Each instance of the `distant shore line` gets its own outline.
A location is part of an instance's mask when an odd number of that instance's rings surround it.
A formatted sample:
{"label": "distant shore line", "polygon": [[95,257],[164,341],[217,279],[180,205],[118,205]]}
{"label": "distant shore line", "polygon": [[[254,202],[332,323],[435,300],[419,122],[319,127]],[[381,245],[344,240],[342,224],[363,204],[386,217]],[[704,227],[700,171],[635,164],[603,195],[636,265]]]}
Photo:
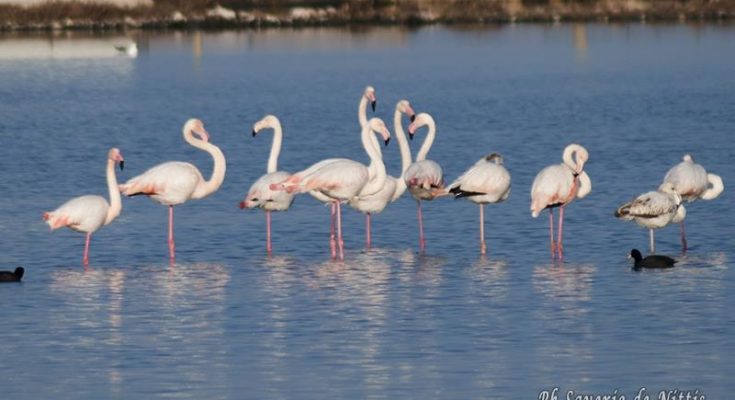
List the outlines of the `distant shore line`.
{"label": "distant shore line", "polygon": [[583,22],[711,22],[735,20],[735,0],[704,1],[580,0],[575,1],[539,0],[528,1],[516,0],[501,1],[481,0],[470,2],[459,0],[393,0],[392,6],[355,6],[365,2],[335,0],[338,6],[313,7],[305,6],[276,8],[272,7],[229,8],[218,4],[195,3],[182,11],[165,2],[127,7],[103,2],[75,1],[51,1],[30,6],[0,5],[0,31],[99,30],[156,29],[233,29],[270,27],[389,26],[415,26],[437,24],[485,24]]}

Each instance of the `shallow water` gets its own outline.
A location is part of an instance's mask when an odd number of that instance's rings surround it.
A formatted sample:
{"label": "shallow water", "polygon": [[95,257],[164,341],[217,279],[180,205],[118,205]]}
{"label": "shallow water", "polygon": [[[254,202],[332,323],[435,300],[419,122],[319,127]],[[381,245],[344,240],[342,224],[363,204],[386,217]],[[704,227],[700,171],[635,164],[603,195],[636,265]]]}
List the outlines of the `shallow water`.
{"label": "shallow water", "polygon": [[[213,33],[146,33],[133,35],[141,51],[136,59],[118,56],[108,48],[125,37],[58,37],[0,36],[0,131],[5,146],[0,147],[0,226],[6,234],[0,246],[3,269],[26,266],[24,283],[0,285],[3,398],[538,398],[540,391],[559,387],[562,393],[624,394],[629,400],[644,386],[652,395],[663,389],[698,390],[709,398],[727,398],[733,389],[735,334],[733,194],[735,112],[735,26],[633,25],[517,25],[480,29],[273,30]],[[449,181],[489,151],[502,152],[514,183],[509,200],[486,208],[489,256],[478,256],[476,205],[445,199],[424,204],[428,249],[417,254],[415,204],[407,195],[374,218],[374,250],[363,251],[363,216],[345,209],[346,262],[328,259],[328,209],[308,197],[299,197],[289,212],[273,215],[275,256],[264,256],[264,213],[236,208],[251,183],[264,172],[271,135],[249,136],[251,125],[268,112],[280,116],[286,135],[279,168],[293,172],[326,157],[366,158],[359,142],[355,107],[365,84],[377,87],[378,115],[390,122],[395,101],[407,97],[418,112],[431,112],[438,124],[437,139],[429,157],[441,164]],[[194,162],[208,176],[212,158],[183,143],[179,128],[188,117],[200,117],[228,160],[227,177],[221,189],[210,197],[176,208],[177,264],[167,265],[166,209],[145,198],[123,199],[123,215],[93,236],[90,269],[81,267],[83,235],[67,230],[50,233],[39,215],[85,192],[105,195],[104,164],[108,148],[120,146],[127,162],[122,181],[161,161],[176,159]],[[674,270],[633,272],[626,257],[631,248],[647,249],[647,231],[611,216],[616,206],[658,185],[664,174],[687,153],[725,180],[726,191],[716,200],[690,204],[686,221],[690,251],[681,257],[677,226],[658,231],[657,250],[680,260]],[[591,154],[586,169],[594,182],[591,195],[568,206],[565,227],[565,263],[552,263],[549,256],[546,213],[534,220],[528,212],[530,183],[541,167],[561,161],[563,146],[571,141],[585,145]],[[394,142],[385,152],[389,172],[395,175],[400,163]]]}

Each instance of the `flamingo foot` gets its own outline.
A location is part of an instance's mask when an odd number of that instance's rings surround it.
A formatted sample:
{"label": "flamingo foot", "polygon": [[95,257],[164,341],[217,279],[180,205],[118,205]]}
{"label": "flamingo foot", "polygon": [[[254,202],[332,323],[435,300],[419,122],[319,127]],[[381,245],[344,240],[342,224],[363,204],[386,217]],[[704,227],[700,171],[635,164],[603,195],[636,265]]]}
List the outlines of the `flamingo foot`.
{"label": "flamingo foot", "polygon": [[332,236],[331,235],[329,245],[330,243],[330,251],[332,259],[335,259],[337,255],[336,248],[336,241],[334,236]]}
{"label": "flamingo foot", "polygon": [[482,241],[480,247],[480,251],[481,255],[486,255],[487,253],[487,247],[485,241]]}
{"label": "flamingo foot", "polygon": [[419,239],[419,246],[421,252],[425,251],[426,245],[426,241],[423,237]]}
{"label": "flamingo foot", "polygon": [[83,266],[87,267],[89,264],[89,258],[87,257],[83,257]]}

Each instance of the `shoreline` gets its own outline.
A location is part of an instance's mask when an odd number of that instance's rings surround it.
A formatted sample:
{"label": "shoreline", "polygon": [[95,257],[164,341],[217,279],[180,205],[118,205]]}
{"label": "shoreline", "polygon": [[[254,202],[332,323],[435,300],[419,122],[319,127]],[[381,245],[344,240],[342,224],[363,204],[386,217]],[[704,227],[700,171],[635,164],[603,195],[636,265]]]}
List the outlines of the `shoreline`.
{"label": "shoreline", "polygon": [[183,10],[161,1],[153,4],[125,7],[113,4],[75,1],[52,1],[30,6],[0,4],[0,32],[27,31],[87,30],[98,31],[123,31],[131,29],[156,30],[231,29],[245,29],[279,27],[341,27],[455,25],[493,25],[514,23],[609,22],[727,22],[735,20],[735,0],[721,0],[717,2],[687,1],[582,0],[563,2],[556,0],[512,0],[502,1],[478,0],[469,3],[461,0],[384,0],[381,6],[366,6],[362,0],[332,0],[329,6],[238,7],[238,0],[231,0],[231,9],[218,4],[193,7]]}

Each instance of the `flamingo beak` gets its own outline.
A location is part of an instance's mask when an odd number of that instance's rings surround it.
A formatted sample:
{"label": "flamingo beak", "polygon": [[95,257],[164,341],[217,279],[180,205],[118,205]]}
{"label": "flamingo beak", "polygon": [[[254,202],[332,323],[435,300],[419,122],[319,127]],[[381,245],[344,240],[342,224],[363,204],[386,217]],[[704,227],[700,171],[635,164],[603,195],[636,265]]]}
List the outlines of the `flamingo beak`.
{"label": "flamingo beak", "polygon": [[255,137],[257,134],[256,130],[254,128],[252,131],[252,137]]}
{"label": "flamingo beak", "polygon": [[247,205],[246,201],[243,201],[239,202],[239,207],[240,209],[244,209],[248,206]]}
{"label": "flamingo beak", "polygon": [[376,106],[377,101],[376,100],[372,100],[371,103],[371,107],[373,112],[375,112]]}
{"label": "flamingo beak", "polygon": [[388,137],[388,138],[384,140],[385,146],[387,147],[390,141],[390,137]]}
{"label": "flamingo beak", "polygon": [[410,121],[413,122],[415,121],[416,116],[415,114],[411,114],[410,117]]}
{"label": "flamingo beak", "polygon": [[120,160],[119,164],[121,172],[122,171],[124,170],[124,160]]}

